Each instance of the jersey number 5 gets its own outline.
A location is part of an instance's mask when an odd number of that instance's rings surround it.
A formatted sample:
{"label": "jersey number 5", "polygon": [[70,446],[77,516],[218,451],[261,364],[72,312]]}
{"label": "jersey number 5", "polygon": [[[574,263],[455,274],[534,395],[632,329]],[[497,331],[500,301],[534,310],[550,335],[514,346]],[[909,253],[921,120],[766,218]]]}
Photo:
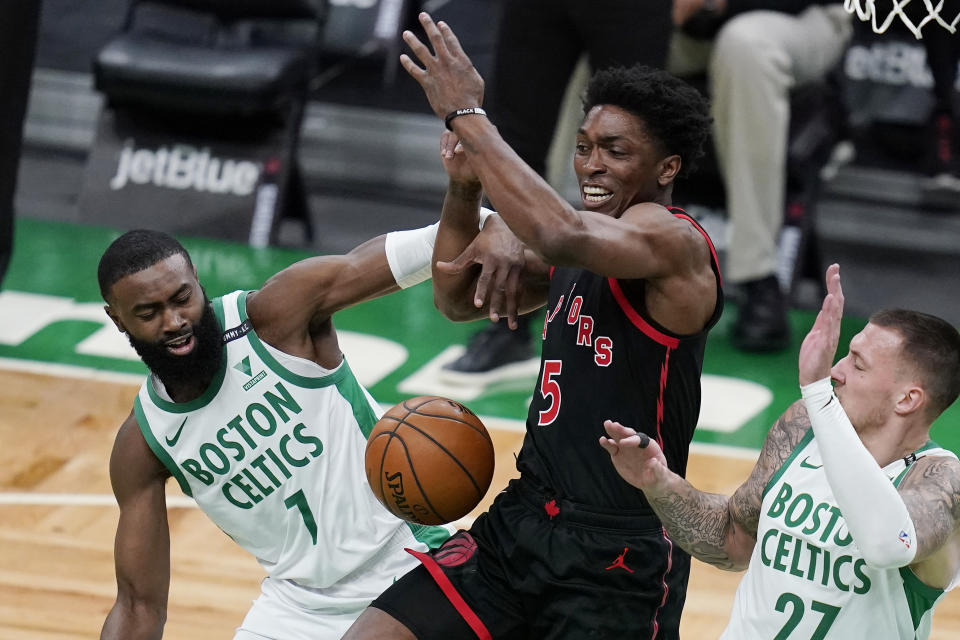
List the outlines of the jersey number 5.
{"label": "jersey number 5", "polygon": [[538,426],[544,426],[549,425],[555,421],[559,413],[561,402],[561,390],[559,384],[555,378],[561,374],[562,368],[562,360],[545,360],[543,366],[543,373],[541,378],[540,391],[544,399],[550,400],[547,408],[539,412],[539,417]]}

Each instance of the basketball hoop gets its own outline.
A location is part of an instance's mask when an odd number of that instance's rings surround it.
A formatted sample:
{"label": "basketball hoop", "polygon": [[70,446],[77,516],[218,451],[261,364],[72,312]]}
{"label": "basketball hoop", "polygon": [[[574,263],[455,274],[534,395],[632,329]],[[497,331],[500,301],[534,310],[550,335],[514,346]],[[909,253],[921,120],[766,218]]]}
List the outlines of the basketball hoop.
{"label": "basketball hoop", "polygon": [[[926,16],[908,16],[905,12],[905,7],[910,4],[912,0],[891,0],[892,8],[881,22],[877,12],[876,0],[844,0],[844,7],[847,12],[855,15],[863,22],[870,21],[874,33],[884,33],[898,16],[917,39],[922,39],[922,28],[933,21],[951,33],[956,33],[958,24],[960,20],[960,11],[954,16],[941,16],[941,12],[948,0],[940,0],[935,3],[931,0],[922,0],[923,6],[926,10]],[[915,4],[911,9],[919,14],[923,9]],[[916,4],[922,1],[913,0]]]}

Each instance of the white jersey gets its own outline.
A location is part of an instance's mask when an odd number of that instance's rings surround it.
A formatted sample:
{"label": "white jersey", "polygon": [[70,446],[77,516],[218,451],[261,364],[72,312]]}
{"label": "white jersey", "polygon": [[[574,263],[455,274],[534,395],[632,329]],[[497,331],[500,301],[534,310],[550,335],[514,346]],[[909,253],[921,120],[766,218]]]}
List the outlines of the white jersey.
{"label": "white jersey", "polygon": [[[823,470],[818,446],[811,428],[769,482],[764,491],[757,540],[748,569],[737,590],[731,620],[721,638],[728,640],[821,640],[863,638],[874,640],[923,640],[929,636],[933,608],[947,591],[923,585],[909,568],[878,569],[868,565],[848,530]],[[896,487],[916,456],[957,456],[930,442],[907,459],[897,460],[882,469]],[[904,535],[903,544],[913,543]]]}
{"label": "white jersey", "polygon": [[[401,574],[417,562],[401,550],[406,547],[422,550],[439,545],[450,533],[445,528],[410,525],[390,514],[375,498],[365,478],[364,452],[366,437],[381,413],[379,407],[357,381],[345,360],[335,370],[326,370],[316,363],[284,353],[260,341],[246,316],[246,292],[234,292],[213,301],[214,311],[224,331],[224,361],[204,395],[188,403],[172,403],[158,380],[151,377],[143,384],[135,401],[135,415],[148,445],[202,510],[239,545],[255,556],[276,584],[301,607],[323,609],[335,601],[365,605],[395,579],[398,566]],[[402,561],[386,565],[378,555],[395,554]],[[394,567],[391,575],[379,575],[387,565]]]}

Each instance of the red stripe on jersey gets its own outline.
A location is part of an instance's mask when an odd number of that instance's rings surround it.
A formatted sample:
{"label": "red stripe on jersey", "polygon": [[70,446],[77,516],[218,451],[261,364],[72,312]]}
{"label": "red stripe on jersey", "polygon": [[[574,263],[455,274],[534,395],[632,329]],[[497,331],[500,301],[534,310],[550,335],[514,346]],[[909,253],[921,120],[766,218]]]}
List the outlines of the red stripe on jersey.
{"label": "red stripe on jersey", "polygon": [[430,555],[409,549],[404,549],[419,560],[437,584],[446,597],[465,621],[471,628],[480,640],[492,640],[492,635],[481,620],[465,601],[436,562]]}
{"label": "red stripe on jersey", "polygon": [[673,544],[667,534],[666,529],[662,527],[663,538],[668,544],[667,566],[661,580],[663,591],[663,595],[660,604],[654,614],[653,627],[653,633],[650,640],[655,640],[659,630],[659,624],[657,620],[660,611],[666,603],[669,591],[669,587],[667,583],[667,576],[670,572],[672,568],[672,554]]}
{"label": "red stripe on jersey", "polygon": [[657,402],[656,427],[656,439],[662,450],[663,448],[663,440],[661,430],[663,421],[664,405],[664,396],[668,378],[669,356],[671,349],[668,347],[665,352],[664,359],[661,367],[659,383],[659,390]]}
{"label": "red stripe on jersey", "polygon": [[621,288],[619,283],[616,279],[611,277],[608,282],[615,299],[620,307],[635,326],[643,333],[656,342],[669,348],[677,348],[679,345],[679,339],[674,337],[668,336],[655,328],[646,321],[632,306],[627,299]]}
{"label": "red stripe on jersey", "polygon": [[550,266],[549,271],[549,279],[552,280],[554,274],[555,268],[555,266]]}
{"label": "red stripe on jersey", "polygon": [[671,211],[675,217],[686,220],[692,224],[698,232],[699,231],[706,241],[710,250],[716,269],[717,279],[722,287],[722,279],[719,268],[719,260],[714,246],[711,240],[707,234],[696,221],[684,213],[678,213]]}

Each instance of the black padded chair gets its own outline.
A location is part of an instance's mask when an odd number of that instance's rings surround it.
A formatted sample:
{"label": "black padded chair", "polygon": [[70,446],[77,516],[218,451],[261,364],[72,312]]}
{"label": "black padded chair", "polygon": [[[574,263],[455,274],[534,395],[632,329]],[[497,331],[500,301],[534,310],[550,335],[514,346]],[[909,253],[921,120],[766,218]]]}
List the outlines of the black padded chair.
{"label": "black padded chair", "polygon": [[[253,150],[268,140],[273,150],[260,157],[266,175],[277,168],[275,196],[257,201],[256,206],[261,213],[269,203],[270,214],[250,223],[249,242],[260,246],[273,241],[278,220],[285,217],[302,220],[309,239],[313,233],[296,153],[305,105],[317,73],[329,0],[132,0],[122,32],[104,46],[92,61],[95,86],[104,96],[110,122],[102,126],[126,136],[129,130],[140,131],[143,137],[167,136],[173,144],[215,144],[219,140],[229,141],[231,152],[246,145]],[[170,231],[203,232],[204,227],[182,222]],[[140,205],[150,196],[132,195]],[[202,218],[198,204],[195,217]]]}
{"label": "black padded chair", "polygon": [[327,0],[132,0],[123,32],[105,45],[94,61],[95,86],[113,106],[135,104],[201,114],[256,115],[281,113],[304,100],[315,68],[322,39]]}

